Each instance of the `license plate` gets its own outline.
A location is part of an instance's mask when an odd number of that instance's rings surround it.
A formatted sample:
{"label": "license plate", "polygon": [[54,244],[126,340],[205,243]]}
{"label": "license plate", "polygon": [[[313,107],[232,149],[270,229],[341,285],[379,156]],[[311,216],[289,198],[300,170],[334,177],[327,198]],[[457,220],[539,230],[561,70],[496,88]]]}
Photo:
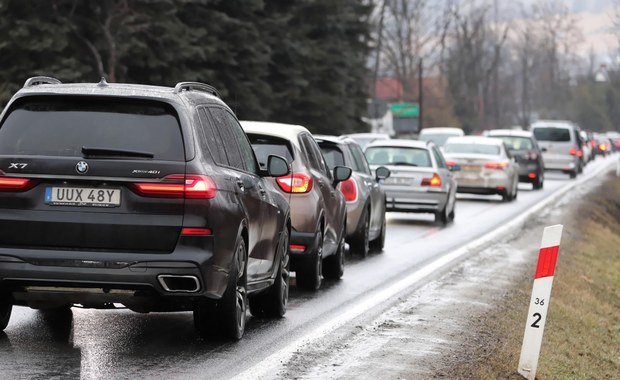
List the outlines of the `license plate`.
{"label": "license plate", "polygon": [[480,170],[480,166],[476,165],[462,165],[461,168],[462,171],[478,171]]}
{"label": "license plate", "polygon": [[49,205],[60,206],[74,206],[97,207],[116,207],[120,206],[121,189],[101,188],[64,187],[47,187],[45,193],[45,203]]}
{"label": "license plate", "polygon": [[389,178],[385,179],[385,184],[394,185],[409,185],[413,184],[414,179],[413,178],[393,177],[387,177]]}

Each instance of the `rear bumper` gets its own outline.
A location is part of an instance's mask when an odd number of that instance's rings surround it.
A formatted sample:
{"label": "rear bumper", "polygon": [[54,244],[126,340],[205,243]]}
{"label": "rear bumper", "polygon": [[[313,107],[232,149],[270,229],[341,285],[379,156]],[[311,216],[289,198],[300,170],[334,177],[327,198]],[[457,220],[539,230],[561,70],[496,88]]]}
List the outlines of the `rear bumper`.
{"label": "rear bumper", "polygon": [[438,190],[436,191],[414,192],[392,191],[386,190],[386,211],[423,213],[433,213],[440,210],[443,210],[447,202],[448,196],[447,192]]}
{"label": "rear bumper", "polygon": [[314,265],[314,261],[316,256],[318,241],[316,233],[308,233],[291,230],[290,245],[304,246],[304,250],[298,249],[290,249],[290,263],[292,271],[296,271],[299,267],[307,265]]}
{"label": "rear bumper", "polygon": [[[66,251],[50,250],[0,249],[0,293],[11,294],[14,304],[34,307],[39,304],[47,304],[59,301],[63,303],[78,303],[90,307],[100,307],[106,303],[121,303],[129,307],[147,311],[165,310],[190,310],[197,300],[202,300],[206,298],[217,299],[221,297],[227,285],[228,269],[217,265],[210,250],[192,250],[186,247],[169,255],[153,254]],[[162,275],[183,276],[196,285],[187,291],[171,287],[165,288],[159,277]]]}

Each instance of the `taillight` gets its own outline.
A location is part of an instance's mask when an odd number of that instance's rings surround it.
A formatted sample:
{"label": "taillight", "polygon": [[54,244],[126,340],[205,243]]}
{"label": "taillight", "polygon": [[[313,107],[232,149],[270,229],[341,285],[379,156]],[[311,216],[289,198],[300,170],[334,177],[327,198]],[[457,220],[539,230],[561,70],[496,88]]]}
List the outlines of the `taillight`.
{"label": "taillight", "polygon": [[432,177],[430,178],[424,178],[421,183],[421,186],[426,186],[437,187],[441,186],[442,182],[440,177],[437,173],[433,173]]}
{"label": "taillight", "polygon": [[537,174],[535,173],[528,173],[528,178],[533,179],[535,179],[537,176]]}
{"label": "taillight", "polygon": [[446,163],[446,165],[450,168],[456,167],[458,165],[457,162],[449,160],[447,160]]}
{"label": "taillight", "polygon": [[591,142],[591,146],[594,147],[596,147],[596,141],[592,140]]}
{"label": "taillight", "polygon": [[574,147],[573,147],[569,149],[569,154],[575,156],[582,157],[583,153],[582,150],[579,150]]}
{"label": "taillight", "polygon": [[30,189],[36,185],[36,182],[34,180],[22,178],[8,177],[0,176],[0,191],[11,192],[21,192],[26,191]]}
{"label": "taillight", "polygon": [[355,181],[351,178],[349,178],[339,184],[339,189],[344,196],[346,202],[355,202],[357,199],[357,186]]}
{"label": "taillight", "polygon": [[307,174],[303,173],[295,173],[286,176],[278,177],[276,180],[279,186],[284,192],[289,193],[306,193],[311,190],[313,185],[313,181],[312,177]]}
{"label": "taillight", "polygon": [[601,144],[600,143],[599,148],[601,151],[605,151],[607,148],[605,144]]}
{"label": "taillight", "polygon": [[168,175],[161,182],[147,183],[137,183],[132,185],[132,188],[141,195],[151,197],[183,198],[190,199],[210,199],[214,198],[217,192],[216,186],[212,179],[206,176],[198,175]]}
{"label": "taillight", "polygon": [[507,167],[509,166],[509,162],[503,161],[501,162],[489,162],[485,163],[484,167],[488,169],[492,169],[503,170]]}
{"label": "taillight", "polygon": [[292,244],[288,246],[291,253],[302,253],[305,251],[306,247],[307,246],[303,245]]}

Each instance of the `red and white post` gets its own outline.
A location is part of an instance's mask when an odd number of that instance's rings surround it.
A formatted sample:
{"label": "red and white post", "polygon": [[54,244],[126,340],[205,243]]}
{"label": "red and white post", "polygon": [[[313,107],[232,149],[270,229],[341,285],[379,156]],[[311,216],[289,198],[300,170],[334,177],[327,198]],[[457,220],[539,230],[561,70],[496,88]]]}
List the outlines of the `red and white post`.
{"label": "red and white post", "polygon": [[518,371],[521,375],[530,380],[534,380],[537,368],[550,298],[563,227],[562,225],[548,226],[544,230],[538,260],[525,330],[522,348],[518,367]]}

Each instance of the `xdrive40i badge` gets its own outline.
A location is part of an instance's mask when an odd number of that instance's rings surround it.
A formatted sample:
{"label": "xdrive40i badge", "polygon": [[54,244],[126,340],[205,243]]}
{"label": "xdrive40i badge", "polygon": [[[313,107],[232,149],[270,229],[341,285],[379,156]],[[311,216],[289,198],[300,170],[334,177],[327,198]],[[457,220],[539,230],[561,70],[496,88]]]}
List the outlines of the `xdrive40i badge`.
{"label": "xdrive40i badge", "polygon": [[76,171],[80,174],[84,174],[88,171],[89,167],[87,163],[85,161],[81,161],[76,164]]}

